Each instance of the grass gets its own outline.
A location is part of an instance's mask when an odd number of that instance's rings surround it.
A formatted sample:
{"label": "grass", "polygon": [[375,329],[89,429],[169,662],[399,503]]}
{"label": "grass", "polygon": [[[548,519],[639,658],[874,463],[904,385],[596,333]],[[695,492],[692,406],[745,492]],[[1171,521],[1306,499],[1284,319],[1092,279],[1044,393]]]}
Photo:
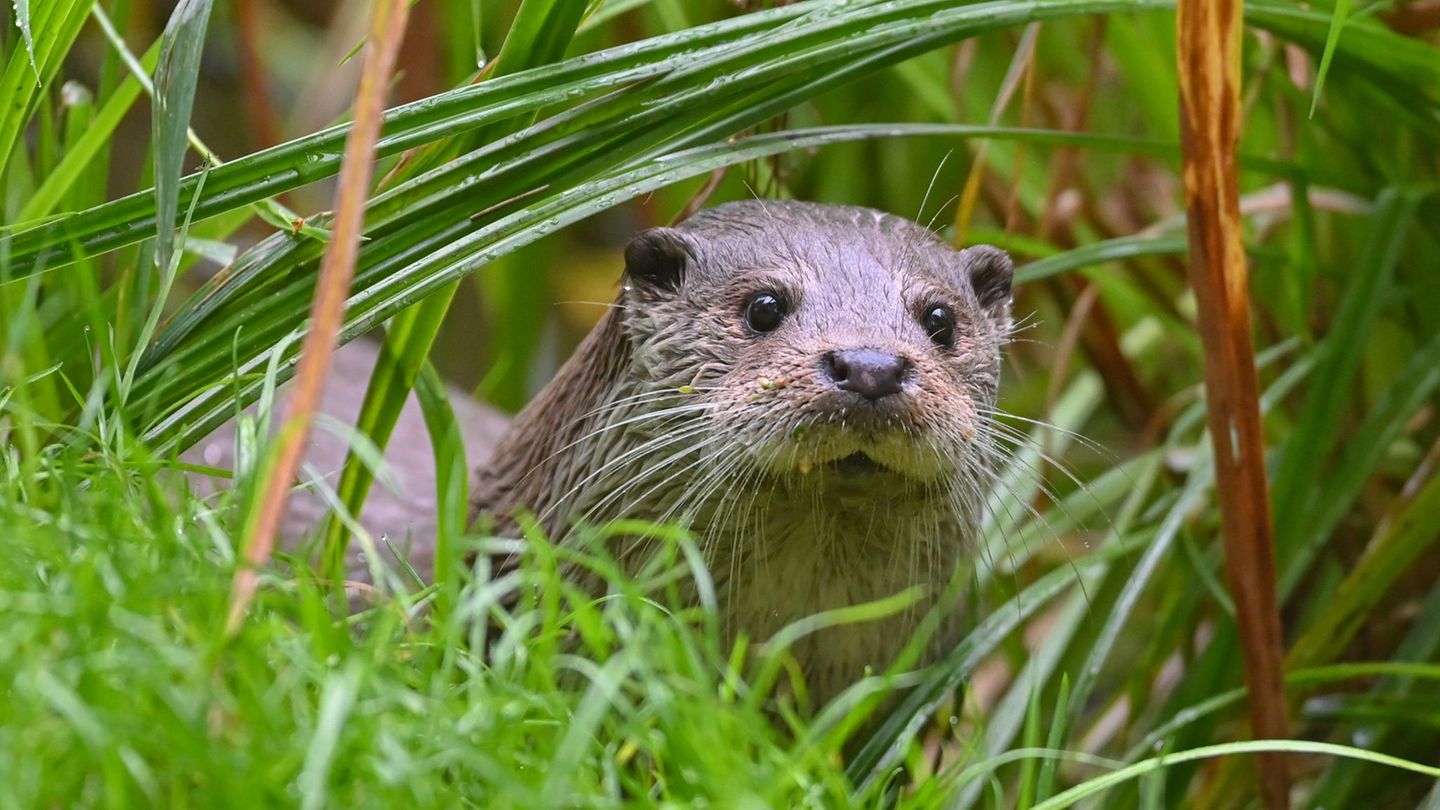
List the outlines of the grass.
{"label": "grass", "polygon": [[[441,559],[435,584],[380,569],[355,614],[336,607],[323,547],[348,535],[338,517],[310,554],[284,553],[263,569],[248,620],[225,632],[247,519],[263,496],[273,387],[291,374],[323,251],[350,110],[306,110],[305,99],[352,97],[341,58],[357,46],[346,17],[307,21],[302,3],[261,3],[266,25],[245,26],[219,3],[183,2],[173,21],[150,0],[5,3],[0,57],[0,571],[0,806],[556,806],[1249,807],[1256,793],[1250,762],[1265,751],[1285,754],[1297,808],[1434,807],[1440,725],[1432,700],[1440,652],[1435,515],[1440,457],[1440,56],[1422,13],[1384,3],[1246,2],[1241,51],[1238,236],[1247,257],[1253,344],[1265,469],[1270,487],[1281,638],[1264,642],[1283,674],[1290,740],[1250,741],[1236,595],[1229,590],[1204,385],[1204,312],[1187,285],[1175,15],[1166,1],[1030,0],[771,5],[743,15],[729,2],[496,3],[420,0],[410,22],[434,47],[401,53],[341,338],[383,327],[400,360],[373,381],[365,433],[383,445],[395,403],[415,385],[440,452]],[[638,226],[665,223],[710,189],[712,202],[761,194],[874,205],[1006,246],[1017,256],[1022,339],[1009,347],[1002,403],[1015,439],[970,569],[958,573],[970,629],[942,663],[922,673],[877,673],[830,707],[808,706],[777,638],[722,645],[710,613],[679,598],[706,582],[682,530],[664,526],[670,557],[634,581],[615,574],[602,542],[556,549],[532,535],[529,566],[497,581],[458,562],[488,540],[465,526],[464,454],[439,373],[474,384],[507,408],[525,401],[595,316],[550,302],[604,298],[618,268],[615,245]],[[203,498],[191,490],[174,453],[254,400],[263,411],[242,433],[232,491]],[[597,570],[607,598],[583,596],[556,574],[562,560]],[[260,55],[264,86],[222,68],[229,45]],[[264,150],[246,105],[258,92],[284,142]],[[366,443],[336,501],[364,508]],[[859,621],[896,606],[887,601],[817,621]],[[185,227],[157,241],[157,220]]]}
{"label": "grass", "polygon": [[[7,474],[0,516],[8,563],[3,578],[5,708],[0,709],[0,802],[9,807],[70,806],[513,806],[589,805],[623,796],[688,804],[703,800],[767,806],[834,805],[849,795],[841,766],[820,747],[779,735],[761,703],[731,676],[713,625],[702,612],[677,607],[675,577],[657,576],[620,587],[601,604],[568,589],[552,567],[533,566],[511,583],[464,582],[445,621],[429,622],[418,614],[433,595],[388,600],[337,623],[328,606],[327,589],[305,574],[284,569],[266,577],[255,617],[233,638],[224,633],[234,552],[223,505],[173,497],[178,481],[119,474],[113,464],[58,457],[40,483]],[[503,592],[557,594],[498,622],[488,643],[478,638]],[[94,485],[79,491],[73,482],[83,475]]]}

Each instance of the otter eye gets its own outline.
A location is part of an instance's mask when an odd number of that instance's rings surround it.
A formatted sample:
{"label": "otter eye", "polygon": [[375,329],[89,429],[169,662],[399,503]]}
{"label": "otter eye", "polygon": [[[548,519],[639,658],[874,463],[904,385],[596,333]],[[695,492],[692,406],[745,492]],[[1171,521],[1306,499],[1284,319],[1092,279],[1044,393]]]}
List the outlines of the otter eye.
{"label": "otter eye", "polygon": [[922,319],[922,326],[933,342],[941,347],[948,348],[953,347],[954,339],[955,318],[953,312],[949,307],[942,305],[928,307]]}
{"label": "otter eye", "polygon": [[752,296],[746,306],[744,313],[744,319],[747,326],[757,333],[767,333],[777,329],[788,311],[788,307],[784,299],[775,293],[763,292]]}

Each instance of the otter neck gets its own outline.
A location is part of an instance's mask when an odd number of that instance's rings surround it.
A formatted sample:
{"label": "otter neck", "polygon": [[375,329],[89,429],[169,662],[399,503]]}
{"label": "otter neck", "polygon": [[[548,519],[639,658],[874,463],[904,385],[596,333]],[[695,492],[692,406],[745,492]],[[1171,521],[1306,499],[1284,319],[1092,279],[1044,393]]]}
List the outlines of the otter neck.
{"label": "otter neck", "polygon": [[[472,500],[475,508],[492,516],[496,533],[509,534],[516,532],[515,515],[519,509],[533,510],[535,516],[553,515],[564,491],[555,484],[570,477],[566,472],[581,467],[589,461],[582,438],[593,429],[593,416],[616,387],[627,362],[628,349],[619,312],[611,308],[559,370],[550,384],[516,416],[501,442],[497,445],[490,464],[480,473]],[[552,516],[541,520],[541,527],[553,538],[564,523]]]}

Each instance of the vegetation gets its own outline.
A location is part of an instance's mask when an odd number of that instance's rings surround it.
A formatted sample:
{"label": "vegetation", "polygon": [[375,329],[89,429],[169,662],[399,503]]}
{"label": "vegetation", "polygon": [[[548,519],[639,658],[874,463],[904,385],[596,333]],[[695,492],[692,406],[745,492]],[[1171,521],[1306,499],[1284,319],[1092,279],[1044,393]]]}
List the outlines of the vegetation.
{"label": "vegetation", "polygon": [[[789,4],[662,0],[418,0],[388,98],[340,339],[381,331],[394,354],[372,381],[351,463],[333,487],[337,514],[357,514],[400,401],[416,385],[440,451],[441,558],[434,584],[382,570],[358,612],[337,603],[332,584],[346,523],[318,528],[314,551],[267,560],[248,613],[232,592],[286,439],[266,439],[275,387],[293,376],[326,247],[360,237],[332,201],[345,158],[357,72],[384,44],[361,51],[370,4],[184,0],[12,0],[0,34],[0,501],[0,798],[3,806],[560,805],[1035,807],[1241,807],[1255,802],[1254,753],[1286,750],[1296,807],[1437,807],[1440,653],[1440,474],[1440,22],[1434,2],[1245,2],[1241,62],[1240,203],[1261,408],[1269,496],[1282,635],[1268,651],[1285,669],[1292,740],[1250,742],[1236,598],[1230,586],[1204,392],[1207,317],[1187,282],[1175,5],[1165,0],[812,0]],[[523,572],[495,579],[458,561],[494,541],[464,527],[464,453],[439,380],[444,373],[504,410],[521,406],[599,311],[550,302],[608,299],[625,234],[696,206],[755,194],[866,204],[917,218],[958,242],[993,241],[1019,259],[1016,310],[1027,326],[1009,349],[1003,418],[1012,444],[971,569],[956,574],[973,627],[941,664],[923,672],[877,673],[828,707],[810,706],[785,666],[785,636],[723,648],[709,612],[679,602],[682,581],[707,577],[681,527],[661,527],[671,555],[633,581],[616,574],[602,541],[559,549],[532,535]],[[202,498],[177,454],[255,401],[240,435],[233,489]],[[595,601],[557,576],[562,561],[596,569],[612,593]],[[857,622],[897,607],[894,599],[816,620]]]}

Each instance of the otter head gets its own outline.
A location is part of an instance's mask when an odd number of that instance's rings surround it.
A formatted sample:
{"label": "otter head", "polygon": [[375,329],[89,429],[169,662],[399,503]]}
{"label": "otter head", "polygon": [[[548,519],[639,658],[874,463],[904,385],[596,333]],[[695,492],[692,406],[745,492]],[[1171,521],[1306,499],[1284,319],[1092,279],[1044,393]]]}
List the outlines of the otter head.
{"label": "otter head", "polygon": [[[989,246],[956,251],[919,225],[868,209],[758,200],[706,210],[677,227],[645,230],[628,246],[623,288],[616,303],[543,393],[519,416],[477,485],[476,507],[503,519],[521,507],[533,509],[546,532],[563,534],[570,526],[619,518],[688,522],[700,541],[717,594],[724,627],[763,640],[804,616],[921,587],[928,596],[897,615],[810,634],[791,648],[819,700],[893,658],[964,557],[988,489],[1001,347],[1010,333],[1011,262]],[[642,532],[615,538],[620,562],[632,568],[645,564],[655,539]],[[958,625],[948,614],[925,654],[936,654]]]}
{"label": "otter head", "polygon": [[1012,264],[1004,252],[984,245],[957,251],[919,224],[864,208],[756,201],[708,209],[678,227],[645,230],[629,245],[621,303],[633,374],[650,390],[687,391],[690,405],[673,409],[706,426],[692,434],[700,468],[688,478],[703,486],[752,488],[774,482],[878,500],[933,487],[972,498],[986,458],[984,435],[995,403],[1000,373],[1000,348],[1010,332]]}

